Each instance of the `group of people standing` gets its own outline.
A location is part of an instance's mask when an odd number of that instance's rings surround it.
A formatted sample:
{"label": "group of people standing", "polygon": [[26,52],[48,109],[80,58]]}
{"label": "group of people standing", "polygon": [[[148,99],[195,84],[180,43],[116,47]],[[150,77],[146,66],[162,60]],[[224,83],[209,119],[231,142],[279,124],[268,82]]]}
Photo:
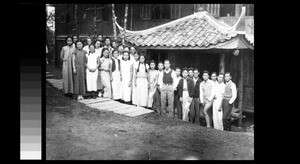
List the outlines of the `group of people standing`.
{"label": "group of people standing", "polygon": [[[68,98],[75,94],[78,100],[82,100],[84,95],[88,95],[89,98],[104,97],[125,103],[143,107],[154,110],[155,112],[165,116],[175,118],[176,113],[178,119],[195,123],[200,125],[200,116],[202,111],[204,115],[207,127],[213,127],[216,129],[230,131],[231,123],[231,111],[237,95],[236,86],[231,80],[230,73],[220,74],[213,73],[210,80],[208,71],[204,71],[202,75],[203,82],[199,76],[200,72],[196,69],[190,68],[184,68],[181,70],[178,66],[174,71],[170,67],[170,61],[166,60],[158,63],[158,70],[155,69],[156,63],[153,59],[147,64],[145,55],[139,55],[134,47],[127,47],[122,45],[118,45],[116,41],[111,42],[109,36],[103,40],[100,33],[94,43],[91,37],[86,40],[87,45],[83,46],[83,42],[79,40],[77,35],[69,36],[66,39],[67,45],[63,47],[60,56],[63,62],[62,77],[63,75],[63,91]],[[208,113],[212,106],[212,114]]]}

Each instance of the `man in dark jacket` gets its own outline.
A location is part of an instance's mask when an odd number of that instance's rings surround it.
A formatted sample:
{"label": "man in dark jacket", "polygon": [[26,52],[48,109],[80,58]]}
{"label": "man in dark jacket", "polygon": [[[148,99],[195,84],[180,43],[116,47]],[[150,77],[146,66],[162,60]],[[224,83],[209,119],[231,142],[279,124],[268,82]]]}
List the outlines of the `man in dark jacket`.
{"label": "man in dark jacket", "polygon": [[182,74],[183,76],[182,80],[181,78],[180,80],[177,87],[178,93],[179,98],[180,96],[180,101],[182,104],[182,118],[183,120],[188,122],[189,118],[188,117],[189,108],[185,107],[190,105],[186,105],[186,104],[190,104],[192,102],[192,98],[194,89],[194,84],[192,79],[190,78],[188,78],[188,72],[187,68],[183,68]]}
{"label": "man in dark jacket", "polygon": [[195,68],[194,71],[193,85],[194,85],[193,89],[193,93],[192,98],[193,96],[192,102],[190,106],[190,121],[193,123],[200,124],[200,101],[199,96],[200,92],[199,88],[200,84],[202,81],[199,77],[199,72],[197,68]]}

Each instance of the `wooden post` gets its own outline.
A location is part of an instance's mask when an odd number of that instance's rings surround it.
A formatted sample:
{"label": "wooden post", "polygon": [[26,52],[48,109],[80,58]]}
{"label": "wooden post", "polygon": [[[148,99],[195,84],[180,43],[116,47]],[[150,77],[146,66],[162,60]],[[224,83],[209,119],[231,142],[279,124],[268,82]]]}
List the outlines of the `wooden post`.
{"label": "wooden post", "polygon": [[124,35],[122,39],[122,43],[124,46],[125,41],[125,37],[126,33],[125,35],[126,31],[127,20],[128,12],[128,5],[127,3],[125,7],[125,11],[124,24]]}
{"label": "wooden post", "polygon": [[[240,69],[239,67],[240,72],[240,76],[238,90],[238,98],[239,96],[238,108],[240,109],[239,111],[239,115],[242,116],[243,100],[243,75],[244,69],[243,71],[244,67],[243,69],[244,65],[243,67],[244,64],[243,59],[243,50],[240,50],[240,55],[239,53],[240,61]],[[240,117],[238,123],[240,128],[242,125],[242,117]]]}
{"label": "wooden post", "polygon": [[219,73],[224,73],[225,71],[225,54],[223,53],[221,53],[219,67]]}
{"label": "wooden post", "polygon": [[117,40],[116,26],[115,20],[116,21],[115,13],[114,4],[112,4],[112,15],[113,25],[114,35],[114,39]]}

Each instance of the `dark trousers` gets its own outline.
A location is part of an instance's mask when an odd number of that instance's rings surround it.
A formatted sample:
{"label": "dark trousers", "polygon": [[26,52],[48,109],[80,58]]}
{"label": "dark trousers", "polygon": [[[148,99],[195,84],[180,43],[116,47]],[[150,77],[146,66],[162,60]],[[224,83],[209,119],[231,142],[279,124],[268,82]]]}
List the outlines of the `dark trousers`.
{"label": "dark trousers", "polygon": [[161,114],[161,108],[160,110],[161,106],[161,96],[159,91],[157,90],[159,89],[157,89],[154,95],[153,100],[153,104],[152,109],[158,113]]}
{"label": "dark trousers", "polygon": [[177,113],[178,119],[182,119],[182,105],[180,101],[179,100],[179,96],[177,91],[174,91],[174,109],[173,116],[175,116],[175,107],[177,109]]}
{"label": "dark trousers", "polygon": [[200,124],[200,102],[199,98],[194,98],[193,97],[192,102],[190,106],[190,121],[193,123]]}
{"label": "dark trousers", "polygon": [[231,131],[231,114],[233,106],[233,104],[229,104],[229,100],[227,99],[223,99],[222,103],[223,113],[223,129],[226,131]]}

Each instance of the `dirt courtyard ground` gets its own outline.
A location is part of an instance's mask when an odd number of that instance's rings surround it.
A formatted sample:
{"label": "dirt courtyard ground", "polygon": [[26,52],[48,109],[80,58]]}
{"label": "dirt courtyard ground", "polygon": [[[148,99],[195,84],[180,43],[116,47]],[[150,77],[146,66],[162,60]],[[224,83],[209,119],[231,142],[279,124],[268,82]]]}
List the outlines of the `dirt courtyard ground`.
{"label": "dirt courtyard ground", "polygon": [[254,134],[249,132],[230,132],[220,131],[181,121],[177,119],[167,118],[154,113],[147,114],[135,117],[126,116],[107,111],[102,111],[88,107],[74,100],[65,97],[62,92],[55,88],[48,82],[46,83],[46,160],[141,160],[180,160],[187,159],[214,160],[239,159],[254,160]]}

